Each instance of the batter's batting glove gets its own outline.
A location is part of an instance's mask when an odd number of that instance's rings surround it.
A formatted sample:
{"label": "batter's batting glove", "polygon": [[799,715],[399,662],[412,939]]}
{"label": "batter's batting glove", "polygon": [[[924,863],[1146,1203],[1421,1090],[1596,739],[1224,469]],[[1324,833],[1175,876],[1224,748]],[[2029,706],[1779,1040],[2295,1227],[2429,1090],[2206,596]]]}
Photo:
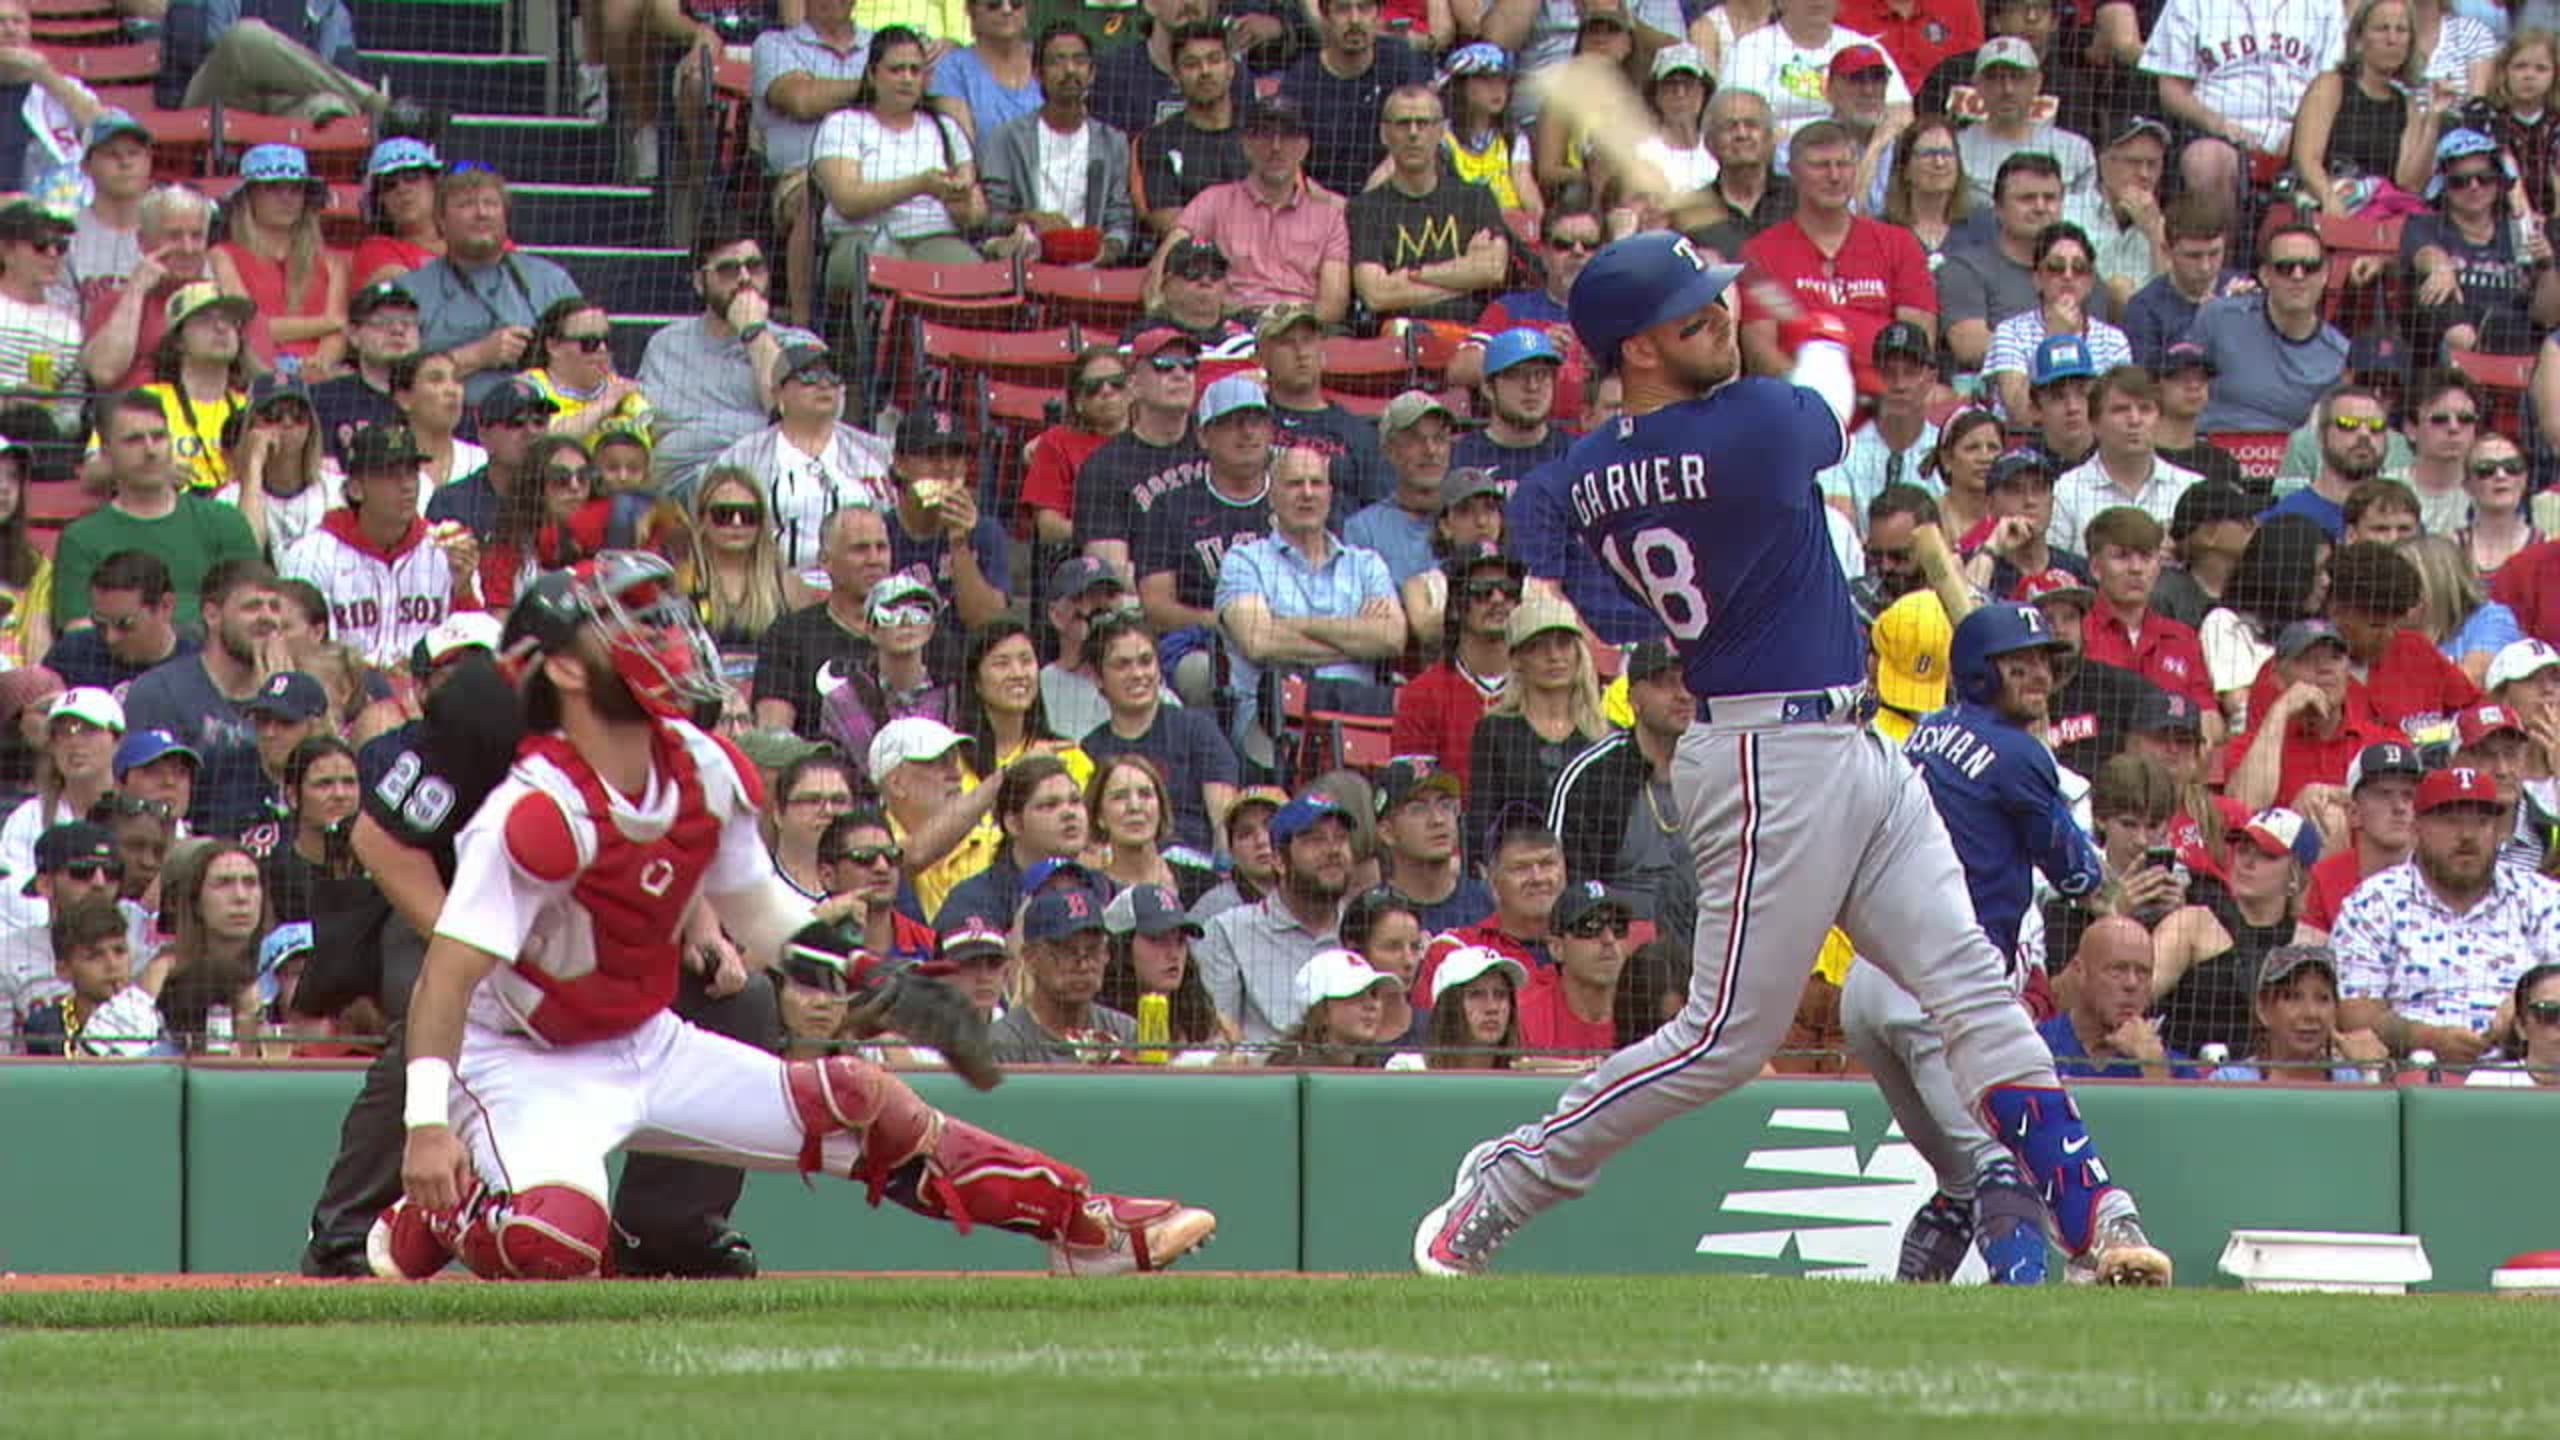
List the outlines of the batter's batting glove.
{"label": "batter's batting glove", "polygon": [[986,1018],[964,994],[912,962],[887,961],[860,948],[841,927],[814,920],[785,943],[781,956],[786,973],[807,968],[825,968],[846,976],[851,1023],[861,1031],[892,1031],[910,1041],[937,1050],[948,1067],[979,1091],[993,1089],[1003,1078],[993,1058]]}

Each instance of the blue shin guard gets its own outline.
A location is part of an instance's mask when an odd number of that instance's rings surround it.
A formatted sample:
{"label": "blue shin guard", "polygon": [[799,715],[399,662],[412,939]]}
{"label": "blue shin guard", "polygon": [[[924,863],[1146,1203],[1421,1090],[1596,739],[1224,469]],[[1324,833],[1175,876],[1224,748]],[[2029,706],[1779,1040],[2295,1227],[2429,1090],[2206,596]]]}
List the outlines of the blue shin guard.
{"label": "blue shin guard", "polygon": [[2095,1237],[2101,1200],[2115,1188],[2070,1095],[2059,1087],[2009,1086],[1995,1086],[1985,1093],[1982,1104],[1983,1117],[1994,1135],[2024,1166],[2053,1219],[2061,1246],[2072,1255],[2087,1252]]}
{"label": "blue shin guard", "polygon": [[2004,1158],[1987,1164],[1976,1181],[1974,1245],[1984,1259],[1991,1284],[2038,1285],[2045,1281],[2049,1245],[2047,1209],[2032,1184],[2013,1161]]}

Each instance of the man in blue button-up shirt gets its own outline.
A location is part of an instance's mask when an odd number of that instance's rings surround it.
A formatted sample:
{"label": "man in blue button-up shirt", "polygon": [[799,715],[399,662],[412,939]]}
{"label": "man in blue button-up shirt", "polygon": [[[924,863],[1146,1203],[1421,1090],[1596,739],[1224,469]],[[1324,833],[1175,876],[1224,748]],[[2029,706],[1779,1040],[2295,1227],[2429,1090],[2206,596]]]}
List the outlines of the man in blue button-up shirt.
{"label": "man in blue button-up shirt", "polygon": [[[1328,458],[1310,447],[1282,450],[1269,472],[1273,532],[1229,551],[1220,568],[1215,608],[1231,646],[1231,677],[1237,697],[1248,702],[1258,694],[1263,666],[1307,667],[1313,678],[1375,683],[1378,662],[1396,656],[1404,640],[1405,618],[1385,561],[1376,551],[1345,544],[1326,529],[1332,498]],[[1239,740],[1255,716],[1251,704],[1238,705]]]}

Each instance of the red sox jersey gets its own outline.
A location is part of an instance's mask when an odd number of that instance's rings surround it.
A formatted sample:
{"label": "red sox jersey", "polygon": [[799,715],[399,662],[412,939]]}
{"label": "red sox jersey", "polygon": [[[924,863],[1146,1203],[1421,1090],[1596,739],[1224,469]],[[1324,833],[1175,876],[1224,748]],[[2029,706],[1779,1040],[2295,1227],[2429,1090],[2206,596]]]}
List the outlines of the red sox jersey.
{"label": "red sox jersey", "polygon": [[283,551],[278,568],[283,576],[310,581],[330,604],[332,636],[362,652],[372,665],[405,667],[414,644],[444,618],[454,582],[444,549],[429,542],[427,522],[414,518],[402,538],[387,550],[377,548],[361,533],[352,510],[342,507],[327,512],[318,528]]}
{"label": "red sox jersey", "polygon": [[615,792],[557,733],[529,737],[511,771],[457,838],[455,877],[436,932],[501,958],[473,993],[467,1016],[486,1029],[523,1033],[557,1047],[624,1035],[666,1008],[676,992],[682,919],[698,893],[729,894],[765,885],[773,870],[756,825],[761,783],[727,743],[683,722],[663,721],[654,730],[650,783],[637,799]]}
{"label": "red sox jersey", "polygon": [[2341,58],[2345,26],[2344,9],[2333,0],[2168,0],[2145,45],[2139,68],[2156,75],[2190,80],[2202,104],[2259,134],[2259,150],[2281,154],[2309,84],[2321,71],[2335,66]]}

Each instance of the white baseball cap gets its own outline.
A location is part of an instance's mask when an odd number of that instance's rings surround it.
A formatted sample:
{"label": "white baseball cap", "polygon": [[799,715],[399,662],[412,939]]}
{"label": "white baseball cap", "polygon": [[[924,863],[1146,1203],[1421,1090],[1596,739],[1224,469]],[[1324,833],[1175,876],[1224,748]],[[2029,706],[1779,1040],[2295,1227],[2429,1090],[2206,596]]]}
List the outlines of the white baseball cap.
{"label": "white baseball cap", "polygon": [[422,675],[464,649],[478,648],[495,652],[501,647],[504,626],[499,618],[485,611],[459,611],[450,614],[419,640],[415,656],[417,672]]}
{"label": "white baseball cap", "polygon": [[1335,948],[1318,952],[1301,967],[1295,979],[1296,996],[1302,1012],[1325,1000],[1352,998],[1364,994],[1382,983],[1402,988],[1401,982],[1392,974],[1378,970],[1358,954],[1346,949]]}
{"label": "white baseball cap", "polygon": [[1509,974],[1515,992],[1528,982],[1527,970],[1520,962],[1487,946],[1463,946],[1445,955],[1434,973],[1431,990],[1431,1003],[1436,1007],[1448,993],[1460,989],[1489,972],[1498,970]]}
{"label": "white baseball cap", "polygon": [[117,698],[106,689],[85,686],[68,689],[52,699],[46,713],[48,721],[69,716],[120,734],[127,728],[125,712]]}
{"label": "white baseball cap", "polygon": [[2483,690],[2493,693],[2508,683],[2530,677],[2544,669],[2560,664],[2560,650],[2537,638],[2524,638],[2507,644],[2496,653],[2483,680]]}
{"label": "white baseball cap", "polygon": [[891,721],[874,736],[868,751],[868,770],[874,785],[882,784],[900,765],[913,761],[938,759],[966,741],[965,736],[936,720],[919,716],[908,716]]}

